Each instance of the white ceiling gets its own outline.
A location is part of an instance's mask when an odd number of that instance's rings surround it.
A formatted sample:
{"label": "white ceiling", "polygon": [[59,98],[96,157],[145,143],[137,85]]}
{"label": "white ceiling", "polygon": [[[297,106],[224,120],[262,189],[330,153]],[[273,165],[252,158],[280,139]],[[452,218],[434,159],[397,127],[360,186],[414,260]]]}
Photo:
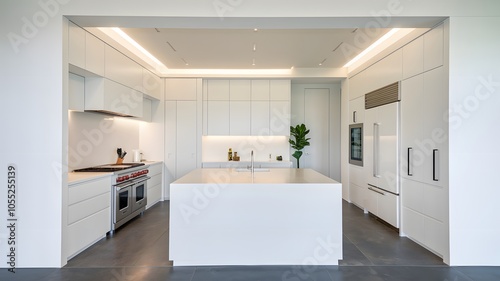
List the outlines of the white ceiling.
{"label": "white ceiling", "polygon": [[260,29],[256,32],[252,29],[182,29],[160,28],[123,28],[121,29],[170,69],[278,69],[303,68],[340,68],[351,59],[391,29],[387,28],[374,30],[346,28],[330,29]]}

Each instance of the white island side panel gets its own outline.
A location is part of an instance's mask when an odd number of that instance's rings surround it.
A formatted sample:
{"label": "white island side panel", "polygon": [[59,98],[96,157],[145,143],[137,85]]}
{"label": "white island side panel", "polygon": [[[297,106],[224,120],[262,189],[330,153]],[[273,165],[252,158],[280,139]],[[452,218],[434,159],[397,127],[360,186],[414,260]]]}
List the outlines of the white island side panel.
{"label": "white island side panel", "polygon": [[[332,180],[323,179],[329,183],[231,183],[225,182],[191,183],[171,183],[170,250],[170,258],[176,266],[185,265],[294,265],[306,264],[337,265],[342,256],[342,226],[341,185]],[[190,175],[195,177],[196,173]]]}

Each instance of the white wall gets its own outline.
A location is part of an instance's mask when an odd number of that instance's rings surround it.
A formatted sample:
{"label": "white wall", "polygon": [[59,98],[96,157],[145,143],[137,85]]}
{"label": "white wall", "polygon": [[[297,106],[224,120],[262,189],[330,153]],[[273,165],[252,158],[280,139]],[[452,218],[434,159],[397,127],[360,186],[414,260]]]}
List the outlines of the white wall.
{"label": "white wall", "polygon": [[143,149],[139,144],[139,126],[143,121],[132,120],[128,118],[118,117],[112,117],[102,114],[83,112],[69,112],[69,138],[68,167],[70,171],[75,169],[88,167],[98,165],[115,163],[117,159],[117,147],[127,152],[124,162],[133,162],[133,149]]}
{"label": "white wall", "polygon": [[500,152],[496,144],[500,136],[499,123],[500,117],[500,67],[500,39],[498,32],[500,17],[488,18],[464,17],[466,18],[451,18],[450,23],[450,80],[449,151],[450,159],[449,163],[450,186],[449,191],[450,203],[450,263],[454,265],[500,265],[500,214],[498,207],[500,192],[498,180]]}
{"label": "white wall", "polygon": [[[19,205],[20,230],[17,237],[20,244],[17,267],[56,267],[66,264],[62,257],[62,222],[65,217],[61,207],[65,204],[67,180],[65,165],[67,157],[67,69],[63,61],[63,15],[84,15],[190,17],[184,20],[194,27],[203,25],[203,17],[214,17],[219,26],[230,25],[234,22],[231,17],[253,17],[248,23],[260,23],[259,17],[280,17],[278,21],[270,21],[266,24],[306,27],[313,21],[289,18],[294,17],[342,17],[347,16],[372,18],[380,11],[387,11],[391,1],[379,1],[365,0],[355,2],[319,0],[304,2],[292,2],[285,0],[228,1],[234,6],[226,10],[215,9],[213,0],[199,0],[194,7],[190,1],[172,0],[146,0],[141,2],[112,0],[108,1],[90,0],[86,1],[50,0],[44,1],[0,1],[0,16],[2,20],[0,46],[2,59],[0,78],[3,86],[0,107],[1,130],[3,134],[0,167],[6,168],[9,163],[16,163],[19,169]],[[450,132],[450,154],[452,158],[450,169],[452,252],[452,264],[469,264],[484,263],[500,265],[500,260],[491,257],[500,245],[498,238],[498,218],[488,208],[499,195],[500,190],[489,187],[498,180],[494,171],[483,170],[483,164],[493,164],[490,150],[484,145],[475,152],[471,148],[478,148],[476,141],[480,128],[495,128],[499,111],[490,108],[491,102],[475,113],[473,118],[467,119],[473,126]],[[450,103],[463,102],[464,92],[471,93],[478,84],[478,76],[496,75],[494,68],[500,64],[494,62],[499,56],[492,56],[492,52],[499,49],[495,28],[498,24],[499,2],[494,0],[472,1],[445,0],[438,3],[432,0],[402,2],[403,7],[385,19],[394,24],[405,17],[434,15],[452,17],[451,62],[450,68],[452,88],[450,94]],[[0,228],[0,251],[5,254],[6,244],[6,228]],[[0,191],[0,210],[5,210],[6,192]],[[13,34],[17,35],[17,50],[8,38]],[[482,205],[477,208],[467,200],[481,199]],[[482,187],[481,193],[471,195],[470,187]],[[463,245],[476,243],[481,240],[480,248],[472,249]],[[342,18],[335,26],[349,26],[349,22]],[[6,183],[6,170],[0,174],[0,182]],[[472,185],[465,175],[478,180]],[[465,163],[474,163],[474,167],[465,169]],[[0,259],[2,267],[6,265],[3,254]],[[460,206],[469,206],[464,220],[462,215],[467,209]],[[5,222],[5,213],[1,213],[0,221]],[[51,3],[50,7],[39,3]],[[481,218],[485,223],[475,222]]]}

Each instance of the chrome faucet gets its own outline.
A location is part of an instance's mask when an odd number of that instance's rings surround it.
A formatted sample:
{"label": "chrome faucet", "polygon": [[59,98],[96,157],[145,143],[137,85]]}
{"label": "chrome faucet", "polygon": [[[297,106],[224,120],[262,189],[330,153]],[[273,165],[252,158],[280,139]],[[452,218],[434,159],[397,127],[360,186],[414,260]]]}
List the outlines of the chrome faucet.
{"label": "chrome faucet", "polygon": [[252,175],[254,172],[254,153],[252,149],[251,154],[251,168],[250,166],[251,170]]}

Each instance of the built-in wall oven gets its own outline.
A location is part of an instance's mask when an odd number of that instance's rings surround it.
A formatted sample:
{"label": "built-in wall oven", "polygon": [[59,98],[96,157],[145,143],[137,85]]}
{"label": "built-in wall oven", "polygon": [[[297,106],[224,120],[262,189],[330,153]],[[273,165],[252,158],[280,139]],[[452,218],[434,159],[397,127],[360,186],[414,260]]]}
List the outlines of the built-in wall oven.
{"label": "built-in wall oven", "polygon": [[353,124],[349,125],[349,163],[354,165],[363,166],[363,126],[362,122],[357,124]]}

